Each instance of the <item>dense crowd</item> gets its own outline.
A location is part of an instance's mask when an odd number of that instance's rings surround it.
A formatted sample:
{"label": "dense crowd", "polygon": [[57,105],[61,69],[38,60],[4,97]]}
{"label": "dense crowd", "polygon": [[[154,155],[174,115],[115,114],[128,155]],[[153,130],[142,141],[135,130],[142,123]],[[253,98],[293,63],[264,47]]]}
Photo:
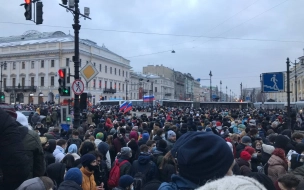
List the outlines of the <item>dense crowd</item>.
{"label": "dense crowd", "polygon": [[[124,114],[119,111],[119,106],[97,107],[92,107],[82,114],[82,127],[66,129],[60,127],[59,106],[49,105],[42,108],[31,106],[13,108],[8,105],[0,105],[0,177],[0,189],[7,190],[15,189],[22,190],[50,189],[67,190],[142,190],[209,189],[287,190],[304,189],[304,134],[300,131],[303,118],[302,113],[293,114],[291,119],[286,118],[283,110],[243,109],[176,108],[159,106],[153,108],[153,116],[142,114],[135,109],[136,114]],[[19,111],[24,109],[35,110],[34,114],[27,118]],[[38,117],[42,114],[47,115],[46,123],[41,123]]]}

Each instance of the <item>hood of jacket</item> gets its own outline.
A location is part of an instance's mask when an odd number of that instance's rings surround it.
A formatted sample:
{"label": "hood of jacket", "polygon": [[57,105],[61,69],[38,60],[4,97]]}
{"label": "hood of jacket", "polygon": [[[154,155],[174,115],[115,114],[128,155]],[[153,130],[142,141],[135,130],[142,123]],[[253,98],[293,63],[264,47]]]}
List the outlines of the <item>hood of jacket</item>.
{"label": "hood of jacket", "polygon": [[249,162],[248,162],[245,160],[241,158],[238,158],[237,161],[237,165],[238,163],[239,167],[244,166],[244,165],[249,167],[250,166]]}
{"label": "hood of jacket", "polygon": [[299,167],[298,167],[291,172],[293,174],[298,176],[302,176],[303,179],[304,175],[304,165],[303,165]]}
{"label": "hood of jacket", "polygon": [[62,163],[55,163],[51,164],[47,167],[46,172],[48,177],[52,179],[54,182],[55,180],[58,187],[63,180],[64,180],[64,176],[66,168],[66,165]]}
{"label": "hood of jacket", "polygon": [[268,161],[269,166],[280,165],[286,166],[285,165],[285,164],[284,160],[283,160],[279,157],[275,155],[272,155]]}
{"label": "hood of jacket", "polygon": [[146,154],[140,154],[138,158],[138,163],[143,164],[141,165],[145,165],[148,164],[151,160],[151,159],[150,155]]}
{"label": "hood of jacket", "polygon": [[103,142],[101,141],[103,140],[97,139],[96,138],[94,142],[96,147],[98,147],[99,143]]}
{"label": "hood of jacket", "polygon": [[63,181],[60,185],[58,189],[59,190],[82,190],[82,188],[75,182],[71,180],[65,180],[67,181]]}
{"label": "hood of jacket", "polygon": [[40,189],[45,189],[45,187],[42,181],[39,177],[35,177],[35,178],[30,179],[23,182],[17,189],[18,190],[25,190]]}
{"label": "hood of jacket", "polygon": [[60,153],[65,153],[65,151],[61,146],[57,145],[56,146],[56,147],[53,153],[54,157],[55,156]]}
{"label": "hood of jacket", "polygon": [[188,180],[178,175],[174,174],[171,177],[172,182],[168,183],[166,182],[162,183],[160,187],[159,186],[159,190],[169,190],[186,189],[197,189],[199,186]]}
{"label": "hood of jacket", "polygon": [[52,153],[55,151],[56,147],[56,140],[52,139],[50,139],[49,141],[48,139],[48,144],[49,144],[45,149],[45,151]]}

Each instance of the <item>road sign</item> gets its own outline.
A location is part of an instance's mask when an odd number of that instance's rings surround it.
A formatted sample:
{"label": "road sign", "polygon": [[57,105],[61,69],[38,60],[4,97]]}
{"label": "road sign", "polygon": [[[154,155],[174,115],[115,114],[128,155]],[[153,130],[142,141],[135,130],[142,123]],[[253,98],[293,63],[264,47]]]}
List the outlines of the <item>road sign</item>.
{"label": "road sign", "polygon": [[98,71],[92,63],[91,62],[87,64],[80,70],[80,72],[85,80],[87,81],[85,82],[89,82],[99,73]]}
{"label": "road sign", "polygon": [[284,92],[284,88],[285,84],[284,79],[284,73],[282,72],[276,72],[272,73],[263,73],[262,76],[262,91],[267,93],[271,93]]}
{"label": "road sign", "polygon": [[84,89],[84,83],[80,80],[75,80],[72,85],[72,89],[75,95],[81,95],[83,93]]}

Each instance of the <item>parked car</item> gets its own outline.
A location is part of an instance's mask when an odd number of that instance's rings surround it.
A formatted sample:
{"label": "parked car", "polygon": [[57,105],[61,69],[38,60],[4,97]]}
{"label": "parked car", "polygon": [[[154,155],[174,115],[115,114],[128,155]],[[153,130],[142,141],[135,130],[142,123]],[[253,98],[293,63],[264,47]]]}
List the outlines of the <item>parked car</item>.
{"label": "parked car", "polygon": [[[29,116],[32,112],[34,115],[35,111],[21,111],[21,113],[22,113],[26,116],[27,120]],[[46,122],[46,116],[40,115],[40,121],[44,126]]]}

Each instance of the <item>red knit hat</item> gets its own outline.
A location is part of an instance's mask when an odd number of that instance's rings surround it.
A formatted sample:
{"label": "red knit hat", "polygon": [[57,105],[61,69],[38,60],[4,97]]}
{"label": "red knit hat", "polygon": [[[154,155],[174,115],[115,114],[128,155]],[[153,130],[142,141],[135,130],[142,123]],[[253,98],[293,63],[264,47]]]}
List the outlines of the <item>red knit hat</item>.
{"label": "red knit hat", "polygon": [[216,124],[216,126],[222,126],[221,122],[217,121]]}
{"label": "red knit hat", "polygon": [[242,151],[240,155],[240,159],[241,158],[246,161],[252,160],[251,159],[251,155],[246,151]]}
{"label": "red knit hat", "polygon": [[255,151],[255,149],[249,146],[246,146],[244,150],[245,151],[247,151],[251,156]]}

